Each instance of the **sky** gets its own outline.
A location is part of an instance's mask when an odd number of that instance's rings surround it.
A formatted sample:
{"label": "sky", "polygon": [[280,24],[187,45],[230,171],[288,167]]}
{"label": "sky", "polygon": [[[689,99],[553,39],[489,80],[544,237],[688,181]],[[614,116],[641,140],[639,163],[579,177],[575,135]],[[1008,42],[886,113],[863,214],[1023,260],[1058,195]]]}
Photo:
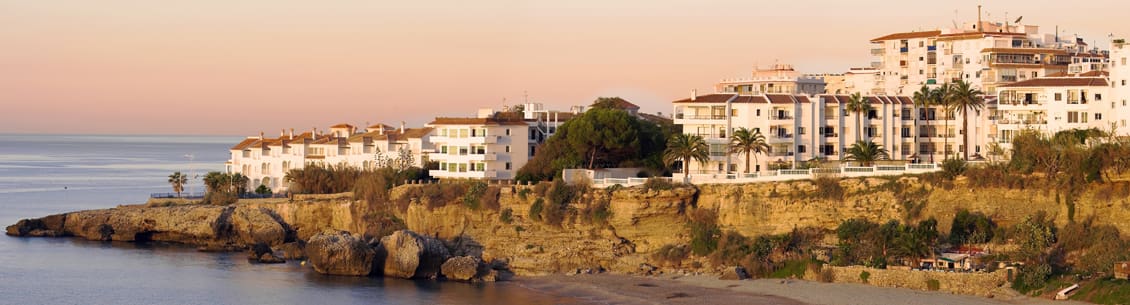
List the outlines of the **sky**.
{"label": "sky", "polygon": [[474,0],[336,0],[332,1],[244,0],[153,1],[149,0],[0,0],[0,133],[162,134],[275,135],[283,129],[309,130],[339,123],[419,126],[438,116],[474,116],[478,108],[499,108],[529,100],[557,110],[590,103],[599,96],[619,96],[639,104],[645,112],[671,112],[670,102],[688,97],[692,89],[708,94],[719,79],[747,76],[754,65],[789,63],[804,73],[839,73],[870,62],[870,39],[896,32],[936,29],[976,19],[976,5],[985,4],[985,19],[999,21],[1024,16],[1024,23],[1039,25],[1049,33],[1057,24],[1064,35],[1079,34],[1103,46],[1109,33],[1122,37],[1130,34],[1130,21],[1125,20],[1130,1],[1089,1],[1070,8],[1061,1],[920,1],[578,0],[564,1]]}

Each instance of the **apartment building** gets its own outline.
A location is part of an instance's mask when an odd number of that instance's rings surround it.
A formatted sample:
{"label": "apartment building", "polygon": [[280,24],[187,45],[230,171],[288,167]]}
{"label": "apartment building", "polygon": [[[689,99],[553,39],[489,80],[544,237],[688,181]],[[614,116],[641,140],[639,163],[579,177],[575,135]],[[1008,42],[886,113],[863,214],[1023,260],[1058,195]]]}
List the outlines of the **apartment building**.
{"label": "apartment building", "polygon": [[431,160],[439,162],[439,168],[429,172],[432,177],[443,179],[457,178],[480,179],[513,179],[517,170],[527,163],[532,154],[532,147],[538,143],[538,138],[530,133],[534,128],[522,118],[509,118],[482,115],[476,118],[437,118],[425,126],[435,129],[435,134],[430,139],[437,150],[435,154],[430,155]]}
{"label": "apartment building", "polygon": [[1110,88],[1112,97],[1110,101],[1113,109],[1109,114],[1112,121],[1117,123],[1116,125],[1117,131],[1123,134],[1130,132],[1130,126],[1127,126],[1127,122],[1130,121],[1130,105],[1127,104],[1130,99],[1130,86],[1127,85],[1130,78],[1130,47],[1123,38],[1116,38],[1111,40],[1111,46],[1109,58],[1109,76]]}
{"label": "apartment building", "polygon": [[998,108],[1000,118],[997,122],[1002,147],[1009,148],[1011,139],[1021,130],[1032,129],[1051,134],[1062,130],[1096,128],[1109,131],[1112,123],[1117,123],[1117,115],[1118,103],[1110,98],[1111,87],[1105,72],[1094,71],[1078,75],[1066,75],[1051,77],[1043,77],[1001,86],[998,92],[999,99]]}
{"label": "apartment building", "polygon": [[292,128],[288,133],[285,129],[278,138],[265,138],[262,132],[258,137],[250,137],[230,148],[231,158],[226,164],[226,172],[231,173],[238,173],[248,177],[251,189],[263,184],[276,192],[285,191],[289,188],[285,180],[286,173],[293,169],[301,169],[308,165],[352,166],[364,169],[372,169],[389,165],[380,163],[401,158],[402,154],[409,157],[412,166],[423,166],[433,149],[428,139],[433,130],[429,128],[406,128],[402,125],[398,130],[387,125],[379,124],[368,127],[363,133],[348,123],[331,126],[327,134],[316,129],[296,135]]}
{"label": "apartment building", "polygon": [[806,75],[796,71],[791,64],[776,64],[766,69],[755,67],[749,78],[726,79],[716,84],[715,91],[722,93],[734,93],[746,95],[765,94],[803,94],[808,95],[821,94],[825,92],[825,83],[823,77],[815,75]]}

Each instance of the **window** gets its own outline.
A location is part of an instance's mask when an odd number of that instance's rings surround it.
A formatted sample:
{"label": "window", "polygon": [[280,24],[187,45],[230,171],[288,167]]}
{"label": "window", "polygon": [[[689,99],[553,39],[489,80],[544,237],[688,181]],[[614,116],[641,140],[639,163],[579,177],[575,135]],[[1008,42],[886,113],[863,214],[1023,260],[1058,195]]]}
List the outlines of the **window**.
{"label": "window", "polygon": [[806,128],[804,127],[798,127],[798,134],[803,135],[807,134],[806,133]]}
{"label": "window", "polygon": [[506,147],[505,145],[505,151],[506,153],[510,153],[511,151],[511,146],[507,145]]}
{"label": "window", "polygon": [[1072,111],[1067,113],[1067,119],[1068,123],[1079,123],[1079,112],[1076,112]]}
{"label": "window", "polygon": [[797,148],[797,152],[800,153],[806,153],[806,146],[804,145],[799,145]]}
{"label": "window", "polygon": [[1127,80],[1121,80],[1121,84],[1122,86],[1126,86],[1127,82]]}
{"label": "window", "polygon": [[756,116],[760,117],[761,115],[761,109],[757,109],[756,112]]}
{"label": "window", "polygon": [[1094,95],[1095,101],[1102,101],[1102,94],[1095,93],[1097,94]]}
{"label": "window", "polygon": [[505,128],[505,134],[506,136],[510,136],[511,134],[511,129],[507,128],[506,130]]}
{"label": "window", "polygon": [[1038,74],[1039,75],[1037,71],[1032,71],[1031,74],[1031,78],[1038,78]]}
{"label": "window", "polygon": [[512,169],[512,165],[511,162],[506,162],[505,165],[505,170],[510,170]]}
{"label": "window", "polygon": [[1094,116],[1094,120],[1096,120],[1097,121],[1102,119],[1102,113],[1095,113]]}
{"label": "window", "polygon": [[448,152],[448,146],[444,145],[445,146],[440,146],[440,152],[443,154],[447,154]]}
{"label": "window", "polygon": [[738,115],[738,110],[736,109],[731,109],[731,117],[737,117]]}
{"label": "window", "polygon": [[1062,101],[1062,93],[1055,93],[1054,96],[1054,100],[1057,101]]}

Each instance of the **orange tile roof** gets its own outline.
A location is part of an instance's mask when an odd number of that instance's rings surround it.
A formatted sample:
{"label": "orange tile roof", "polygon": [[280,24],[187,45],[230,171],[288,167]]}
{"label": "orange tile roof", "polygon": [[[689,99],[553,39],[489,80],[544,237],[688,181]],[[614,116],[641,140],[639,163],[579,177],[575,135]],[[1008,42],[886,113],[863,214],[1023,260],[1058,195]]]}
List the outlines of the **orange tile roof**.
{"label": "orange tile roof", "polygon": [[766,96],[772,104],[794,104],[795,100],[789,95],[779,94],[768,94]]}
{"label": "orange tile roof", "polygon": [[331,128],[353,128],[354,126],[349,124],[343,123],[339,124],[338,124],[331,126],[329,127]]}
{"label": "orange tile roof", "polygon": [[1067,78],[1039,78],[1023,81],[1001,86],[999,87],[1008,87],[1012,88],[1017,87],[1104,87],[1109,85],[1105,78],[1091,77],[1071,77]]}
{"label": "orange tile roof", "polygon": [[526,125],[525,121],[507,120],[498,120],[491,118],[451,118],[437,117],[436,119],[429,123],[429,125]]}
{"label": "orange tile roof", "polygon": [[251,145],[260,140],[257,138],[246,138],[231,148],[230,150],[243,150],[249,148]]}
{"label": "orange tile roof", "polygon": [[939,36],[941,33],[940,29],[933,31],[908,32],[891,34],[877,38],[871,40],[871,42],[877,42],[891,40],[913,39],[916,38],[926,38]]}
{"label": "orange tile roof", "polygon": [[675,101],[671,103],[725,103],[731,99],[735,97],[735,94],[708,94],[696,96],[693,100],[690,98],[683,99]]}
{"label": "orange tile roof", "polygon": [[407,128],[402,135],[406,138],[421,138],[432,132],[434,128],[425,127],[423,128]]}

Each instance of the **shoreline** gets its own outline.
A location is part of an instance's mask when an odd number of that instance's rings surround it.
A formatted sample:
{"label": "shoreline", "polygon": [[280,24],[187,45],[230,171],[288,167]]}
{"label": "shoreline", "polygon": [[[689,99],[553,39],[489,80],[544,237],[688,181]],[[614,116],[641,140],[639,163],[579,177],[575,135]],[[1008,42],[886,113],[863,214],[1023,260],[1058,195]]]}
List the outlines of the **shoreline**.
{"label": "shoreline", "polygon": [[523,277],[515,280],[520,286],[551,295],[582,300],[595,304],[820,304],[836,305],[881,304],[930,305],[938,304],[971,305],[1033,304],[1040,305],[1062,304],[1071,305],[1081,305],[1090,303],[1074,301],[1060,301],[1022,296],[1003,298],[991,298],[934,291],[924,291],[901,288],[880,287],[862,284],[840,283],[824,283],[801,280],[771,279],[741,280],[721,280],[716,277],[704,275],[686,276],[677,275],[645,276],[601,274],[597,275],[552,275],[540,277]]}

